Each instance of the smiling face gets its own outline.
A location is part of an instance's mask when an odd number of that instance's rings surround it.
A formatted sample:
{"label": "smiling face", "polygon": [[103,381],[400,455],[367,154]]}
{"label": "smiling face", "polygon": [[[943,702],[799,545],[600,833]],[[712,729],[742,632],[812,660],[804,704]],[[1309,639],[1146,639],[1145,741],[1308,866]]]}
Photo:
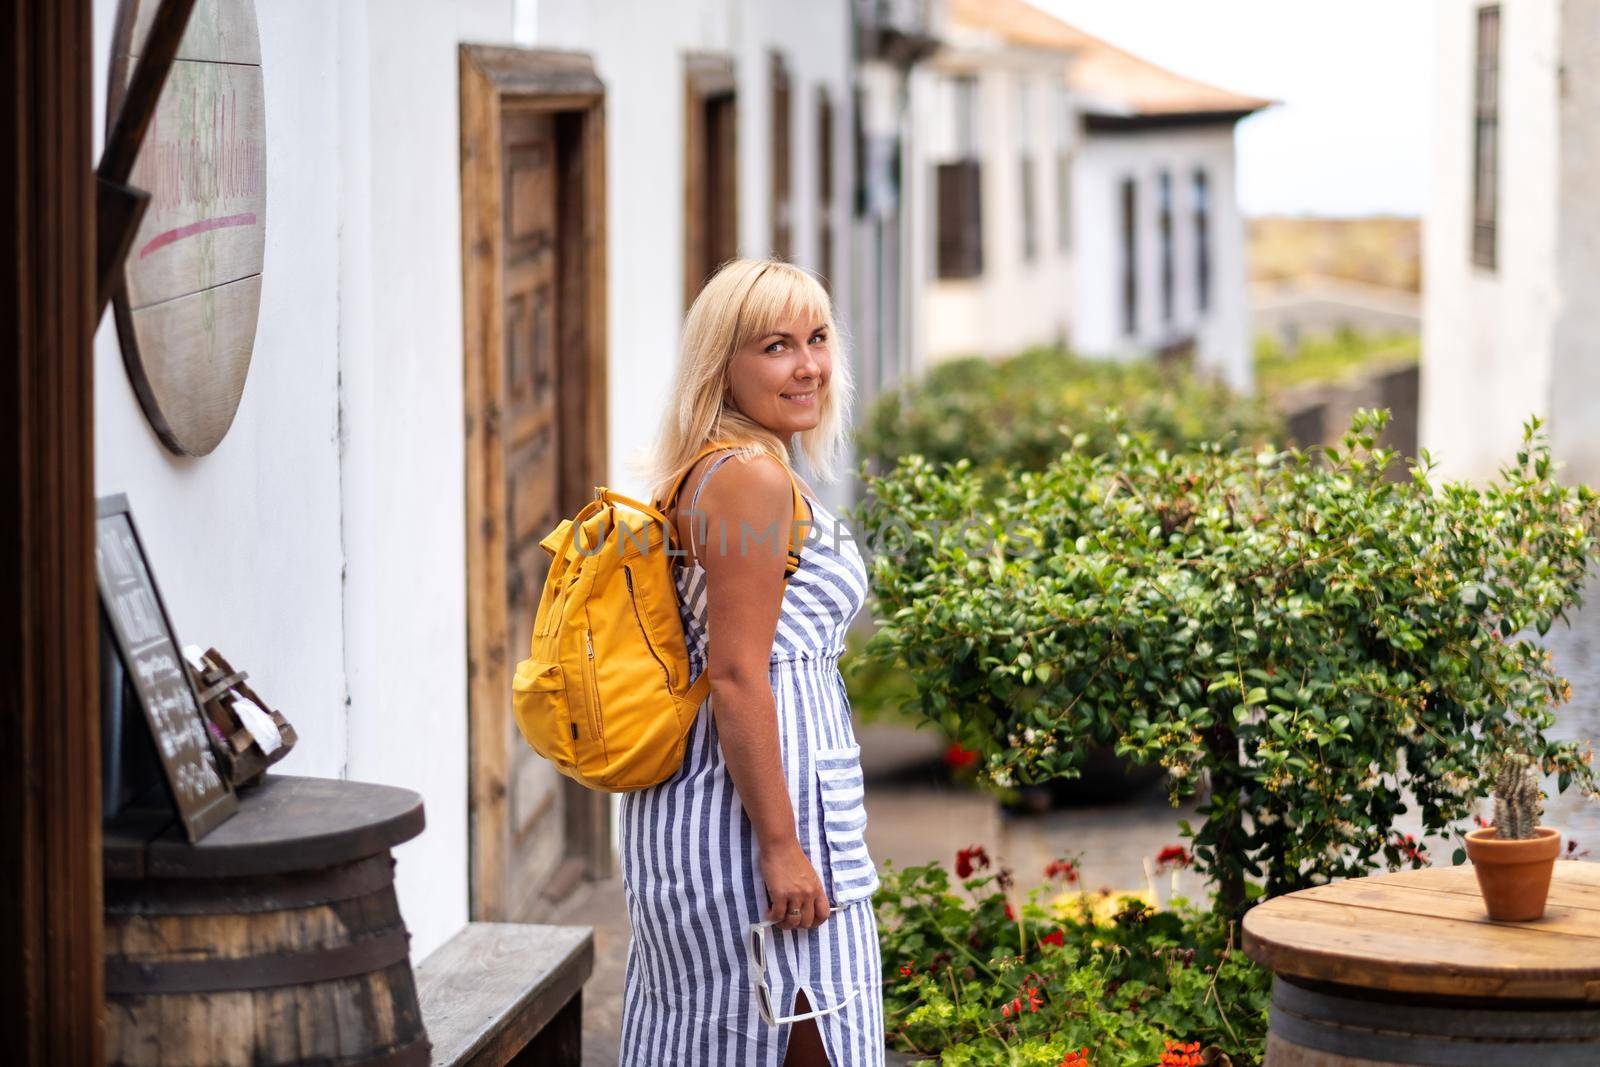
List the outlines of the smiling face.
{"label": "smiling face", "polygon": [[729,393],[733,407],[782,438],[817,427],[832,368],[832,327],[825,316],[814,312],[781,316],[768,331],[736,349],[729,366]]}

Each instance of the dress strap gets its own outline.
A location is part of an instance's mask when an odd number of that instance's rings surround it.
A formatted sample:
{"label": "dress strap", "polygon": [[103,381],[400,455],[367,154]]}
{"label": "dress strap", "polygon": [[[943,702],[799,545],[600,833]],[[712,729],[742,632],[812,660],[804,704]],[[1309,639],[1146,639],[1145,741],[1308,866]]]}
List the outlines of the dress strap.
{"label": "dress strap", "polygon": [[[693,512],[697,506],[698,498],[712,474],[725,462],[734,457],[735,453],[731,452],[726,452],[710,463],[699,480],[690,500],[690,511]],[[690,536],[691,558],[698,562],[698,555],[695,549],[695,516],[691,514],[690,519]]]}

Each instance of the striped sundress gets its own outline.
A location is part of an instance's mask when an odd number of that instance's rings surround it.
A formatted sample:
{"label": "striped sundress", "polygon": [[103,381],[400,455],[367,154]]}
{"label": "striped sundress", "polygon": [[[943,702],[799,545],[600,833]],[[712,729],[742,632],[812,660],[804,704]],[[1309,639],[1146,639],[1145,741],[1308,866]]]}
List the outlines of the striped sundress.
{"label": "striped sundress", "polygon": [[[769,910],[753,831],[725,763],[708,697],[690,733],[681,770],[661,785],[621,796],[621,866],[633,936],[627,957],[620,1062],[625,1067],[730,1065],[780,1067],[792,1025],[769,1026],[759,1012],[746,958],[747,929]],[[768,671],[775,700],[782,758],[800,842],[837,909],[815,930],[767,930],[767,976],[775,1016],[795,1015],[796,993],[803,990],[812,1011],[832,1006],[857,993],[845,1007],[815,1020],[833,1067],[881,1067],[884,1055],[880,955],[871,897],[879,885],[876,869],[866,850],[861,766],[839,663],[847,626],[866,601],[866,568],[847,530],[826,508],[808,498],[813,520],[797,570],[787,582]],[[705,669],[707,641],[706,572],[691,556],[675,572],[692,675]],[[713,460],[690,498],[694,507],[706,482],[731,453]]]}

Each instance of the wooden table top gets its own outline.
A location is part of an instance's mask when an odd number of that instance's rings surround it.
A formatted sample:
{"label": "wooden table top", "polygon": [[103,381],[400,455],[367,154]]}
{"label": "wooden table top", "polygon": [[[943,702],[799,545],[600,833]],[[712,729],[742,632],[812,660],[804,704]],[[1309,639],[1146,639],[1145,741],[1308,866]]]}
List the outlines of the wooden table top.
{"label": "wooden table top", "polygon": [[425,825],[422,797],[410,790],[368,782],[267,774],[259,785],[240,790],[238,812],[191,846],[171,810],[126,813],[104,826],[102,839],[103,875],[109,879],[254,877],[346,864],[383,851],[420,834]]}
{"label": "wooden table top", "polygon": [[1528,923],[1494,922],[1487,917],[1471,865],[1433,868],[1334,883],[1279,897],[1255,907],[1245,916],[1243,946],[1250,958],[1282,975],[1375,990],[1462,997],[1529,998],[1600,1002],[1600,863],[1557,861],[1544,918]]}

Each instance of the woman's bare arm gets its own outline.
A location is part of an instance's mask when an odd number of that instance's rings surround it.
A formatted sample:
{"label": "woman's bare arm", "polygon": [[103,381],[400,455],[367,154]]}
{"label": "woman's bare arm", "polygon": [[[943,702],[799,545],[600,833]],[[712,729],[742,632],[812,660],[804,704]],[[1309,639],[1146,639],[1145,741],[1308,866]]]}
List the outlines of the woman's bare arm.
{"label": "woman's bare arm", "polygon": [[820,878],[799,843],[782,762],[774,696],[769,677],[769,663],[783,596],[785,555],[793,512],[791,482],[783,467],[770,456],[724,463],[700,494],[695,550],[706,572],[709,640],[708,665],[714,713],[725,760],[759,844],[761,867],[772,906],[768,916],[786,928],[816,926],[828,917],[828,904]]}

